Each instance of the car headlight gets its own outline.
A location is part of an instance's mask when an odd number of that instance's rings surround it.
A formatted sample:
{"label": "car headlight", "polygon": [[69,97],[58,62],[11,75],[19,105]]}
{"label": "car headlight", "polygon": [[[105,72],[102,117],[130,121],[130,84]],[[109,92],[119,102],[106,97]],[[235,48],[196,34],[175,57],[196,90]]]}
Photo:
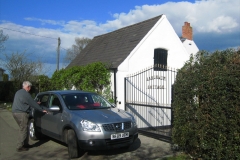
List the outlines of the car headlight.
{"label": "car headlight", "polygon": [[132,122],[132,123],[134,127],[137,127],[137,124],[134,118]]}
{"label": "car headlight", "polygon": [[100,127],[96,124],[86,120],[83,120],[79,123],[81,123],[83,131],[88,131],[97,132],[101,132]]}
{"label": "car headlight", "polygon": [[134,116],[131,115],[132,119],[132,127],[137,127],[137,124]]}

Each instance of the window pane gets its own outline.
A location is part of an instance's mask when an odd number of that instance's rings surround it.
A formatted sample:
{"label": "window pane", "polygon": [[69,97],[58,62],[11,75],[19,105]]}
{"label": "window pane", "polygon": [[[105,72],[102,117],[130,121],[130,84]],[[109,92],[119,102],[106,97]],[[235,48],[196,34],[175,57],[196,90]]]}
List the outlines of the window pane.
{"label": "window pane", "polygon": [[154,71],[166,71],[167,63],[167,50],[163,49],[155,49],[154,52]]}

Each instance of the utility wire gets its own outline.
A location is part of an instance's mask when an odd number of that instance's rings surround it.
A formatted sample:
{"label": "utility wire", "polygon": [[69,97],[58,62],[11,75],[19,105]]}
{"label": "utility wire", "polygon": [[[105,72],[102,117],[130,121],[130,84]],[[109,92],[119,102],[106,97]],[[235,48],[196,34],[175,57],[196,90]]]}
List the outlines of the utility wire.
{"label": "utility wire", "polygon": [[63,49],[67,51],[69,49],[66,49],[61,47],[59,48]]}
{"label": "utility wire", "polygon": [[[17,32],[31,35],[36,36],[47,38],[52,39],[58,40],[58,38],[54,38],[50,37],[42,36],[30,33],[19,31],[15,30],[2,27],[0,27],[0,28],[13,31]],[[59,48],[63,49],[67,51],[68,50],[62,47]]]}
{"label": "utility wire", "polygon": [[0,27],[0,28],[13,31],[17,32],[31,35],[36,36],[47,38],[52,39],[58,40],[58,38],[54,38],[50,37],[42,36],[30,33],[19,31],[11,29]]}

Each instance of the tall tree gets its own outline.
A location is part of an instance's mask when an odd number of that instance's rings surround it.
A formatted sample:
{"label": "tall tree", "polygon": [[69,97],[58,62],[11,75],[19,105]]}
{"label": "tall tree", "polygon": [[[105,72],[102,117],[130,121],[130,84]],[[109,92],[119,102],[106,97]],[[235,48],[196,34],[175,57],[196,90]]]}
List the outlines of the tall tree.
{"label": "tall tree", "polygon": [[14,53],[13,53],[9,55],[8,54],[4,54],[5,57],[5,61],[4,66],[7,71],[8,69],[8,71],[10,75],[10,80],[17,81],[22,81],[27,80],[34,81],[36,80],[36,76],[42,69],[42,63],[38,58],[38,61],[33,61],[30,59],[29,58],[29,53],[28,55],[25,51],[21,53],[18,52]]}
{"label": "tall tree", "polygon": [[3,43],[8,39],[8,35],[4,35],[2,30],[0,30],[0,53],[4,48],[4,47]]}
{"label": "tall tree", "polygon": [[65,59],[66,62],[69,63],[84,49],[91,40],[91,39],[85,37],[81,38],[77,37],[75,39],[75,43],[77,44],[73,44],[71,48],[69,49],[67,49],[67,51]]}

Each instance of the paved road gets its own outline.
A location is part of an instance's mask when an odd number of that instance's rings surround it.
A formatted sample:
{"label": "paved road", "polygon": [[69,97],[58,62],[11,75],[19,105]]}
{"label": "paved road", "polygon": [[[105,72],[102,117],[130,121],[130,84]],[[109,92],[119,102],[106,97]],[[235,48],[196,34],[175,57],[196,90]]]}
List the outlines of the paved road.
{"label": "paved road", "polygon": [[[44,140],[38,141],[30,141],[30,144],[34,146],[28,151],[24,152],[16,152],[16,144],[18,132],[18,127],[10,112],[0,107],[0,160],[43,160],[41,159],[50,160],[65,160],[69,159],[68,156],[67,146],[59,142],[53,140],[49,138],[45,138]],[[135,142],[129,149],[120,149],[100,151],[92,151],[86,152],[75,160],[161,160],[162,158],[172,154],[171,145],[167,143],[154,139],[146,137],[140,134],[139,137]]]}

